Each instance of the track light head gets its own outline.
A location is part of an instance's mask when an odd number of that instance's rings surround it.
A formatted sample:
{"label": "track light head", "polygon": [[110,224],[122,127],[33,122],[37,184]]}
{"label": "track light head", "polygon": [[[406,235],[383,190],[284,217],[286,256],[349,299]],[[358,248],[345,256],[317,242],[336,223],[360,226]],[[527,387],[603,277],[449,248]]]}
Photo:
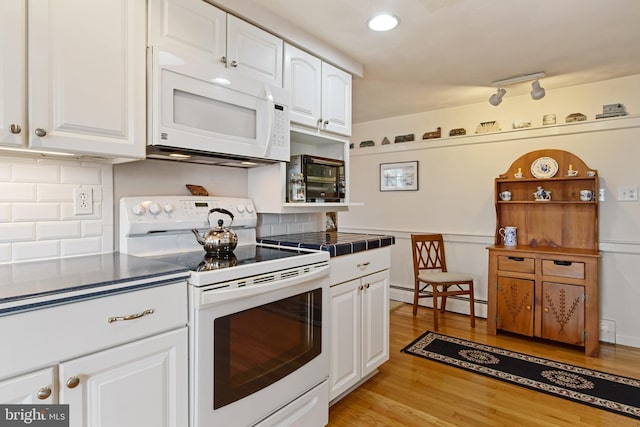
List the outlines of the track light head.
{"label": "track light head", "polygon": [[539,82],[537,79],[532,83],[532,87],[531,96],[533,100],[538,100],[542,99],[545,95],[546,94],[545,89],[541,87]]}
{"label": "track light head", "polygon": [[490,97],[489,100],[490,104],[494,106],[498,106],[502,101],[503,96],[506,94],[506,90],[502,88],[498,88],[497,92]]}

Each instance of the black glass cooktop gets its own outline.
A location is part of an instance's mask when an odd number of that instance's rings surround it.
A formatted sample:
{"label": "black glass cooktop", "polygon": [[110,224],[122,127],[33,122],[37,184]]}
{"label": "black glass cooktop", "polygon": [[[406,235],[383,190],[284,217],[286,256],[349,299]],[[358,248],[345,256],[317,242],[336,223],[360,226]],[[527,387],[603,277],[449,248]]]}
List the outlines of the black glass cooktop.
{"label": "black glass cooktop", "polygon": [[218,256],[210,255],[203,250],[178,253],[149,257],[156,260],[185,267],[192,271],[208,271],[237,266],[298,256],[307,253],[302,251],[285,249],[281,249],[251,245],[237,247],[232,253]]}

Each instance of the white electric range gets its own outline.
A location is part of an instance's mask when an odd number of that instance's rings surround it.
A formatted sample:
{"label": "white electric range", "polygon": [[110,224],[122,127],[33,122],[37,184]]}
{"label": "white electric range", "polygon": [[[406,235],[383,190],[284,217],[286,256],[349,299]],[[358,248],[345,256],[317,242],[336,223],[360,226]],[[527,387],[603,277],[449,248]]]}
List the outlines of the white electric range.
{"label": "white electric range", "polygon": [[[191,427],[214,425],[277,425],[324,426],[328,423],[329,254],[325,252],[256,244],[257,215],[252,200],[241,198],[185,196],[124,197],[120,202],[120,251],[132,255],[145,257],[189,268],[191,272],[188,280],[189,306],[189,346]],[[208,218],[213,225],[220,219],[238,235],[238,244],[233,253],[216,256],[207,254],[191,232],[197,228],[202,234],[209,227]],[[210,210],[220,208],[230,212],[234,218],[220,212]]]}

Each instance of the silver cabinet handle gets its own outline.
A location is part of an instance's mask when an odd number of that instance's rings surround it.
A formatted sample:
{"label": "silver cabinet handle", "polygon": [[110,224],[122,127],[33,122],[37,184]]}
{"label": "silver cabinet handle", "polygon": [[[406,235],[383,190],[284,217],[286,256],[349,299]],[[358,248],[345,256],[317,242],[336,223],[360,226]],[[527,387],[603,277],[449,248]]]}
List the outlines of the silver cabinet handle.
{"label": "silver cabinet handle", "polygon": [[17,124],[11,124],[9,127],[10,132],[13,134],[19,134],[21,131],[21,126]]}
{"label": "silver cabinet handle", "polygon": [[239,62],[235,60],[232,60],[230,64],[230,66],[235,68],[236,67],[240,64],[237,63]]}
{"label": "silver cabinet handle", "polygon": [[37,398],[40,400],[44,400],[51,396],[52,391],[50,387],[45,386],[45,387],[40,388],[37,393]]}
{"label": "silver cabinet handle", "polygon": [[45,129],[40,128],[36,128],[35,131],[36,136],[41,137],[47,136],[46,135],[47,133]]}
{"label": "silver cabinet handle", "polygon": [[363,263],[357,264],[357,268],[362,268],[366,267],[371,264],[370,263],[369,261]]}
{"label": "silver cabinet handle", "polygon": [[134,320],[142,317],[148,315],[152,314],[156,311],[153,309],[148,309],[140,313],[123,316],[119,316],[111,317],[108,318],[108,323],[112,323],[118,321],[123,321]]}
{"label": "silver cabinet handle", "polygon": [[72,389],[78,386],[80,382],[80,381],[79,377],[75,376],[71,376],[73,377],[68,378],[66,382],[66,384],[67,388]]}

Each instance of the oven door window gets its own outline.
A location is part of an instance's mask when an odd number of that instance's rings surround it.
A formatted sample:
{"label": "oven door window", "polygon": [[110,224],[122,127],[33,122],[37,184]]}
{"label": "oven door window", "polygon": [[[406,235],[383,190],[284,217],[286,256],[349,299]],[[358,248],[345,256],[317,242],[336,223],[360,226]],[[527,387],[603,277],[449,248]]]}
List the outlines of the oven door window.
{"label": "oven door window", "polygon": [[213,408],[217,409],[250,395],[274,383],[295,371],[321,353],[321,329],[322,289],[314,290],[215,319],[214,324],[214,389]]}

